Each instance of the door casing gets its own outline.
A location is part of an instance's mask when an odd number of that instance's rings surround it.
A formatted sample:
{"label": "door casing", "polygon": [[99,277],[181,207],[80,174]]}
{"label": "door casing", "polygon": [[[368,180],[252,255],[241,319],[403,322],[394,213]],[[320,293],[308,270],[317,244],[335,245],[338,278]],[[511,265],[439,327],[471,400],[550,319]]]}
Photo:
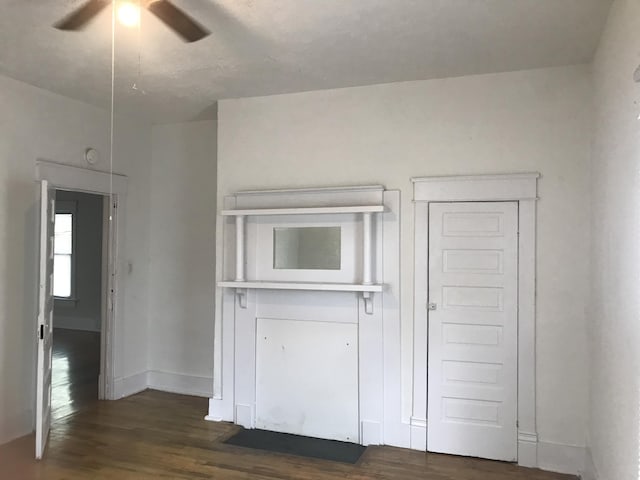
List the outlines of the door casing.
{"label": "door casing", "polygon": [[413,402],[411,420],[411,448],[427,451],[427,407],[428,271],[429,260],[427,247],[429,235],[428,212],[430,202],[468,202],[513,201],[518,202],[519,215],[518,224],[519,234],[518,261],[518,465],[537,468],[537,435],[535,409],[535,262],[536,240],[536,210],[538,173],[522,173],[516,174],[464,176],[426,177],[412,179],[414,190],[414,343]]}
{"label": "door casing", "polygon": [[105,196],[103,207],[102,289],[101,349],[100,370],[98,399],[115,400],[115,373],[114,366],[116,354],[120,349],[114,332],[117,319],[121,317],[121,302],[119,301],[120,267],[123,263],[122,252],[119,248],[124,238],[123,216],[126,199],[128,180],[126,176],[38,160],[36,164],[36,180],[47,180],[51,187],[60,190],[77,191]]}

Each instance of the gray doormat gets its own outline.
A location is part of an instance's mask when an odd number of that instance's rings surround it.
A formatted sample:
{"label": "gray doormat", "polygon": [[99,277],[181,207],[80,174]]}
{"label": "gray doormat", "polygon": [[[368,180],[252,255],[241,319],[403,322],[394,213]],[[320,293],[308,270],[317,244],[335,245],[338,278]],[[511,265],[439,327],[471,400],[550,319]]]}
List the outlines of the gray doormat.
{"label": "gray doormat", "polygon": [[244,429],[224,441],[226,444],[299,456],[352,464],[356,463],[367,448],[353,443],[313,438],[290,434],[254,429]]}

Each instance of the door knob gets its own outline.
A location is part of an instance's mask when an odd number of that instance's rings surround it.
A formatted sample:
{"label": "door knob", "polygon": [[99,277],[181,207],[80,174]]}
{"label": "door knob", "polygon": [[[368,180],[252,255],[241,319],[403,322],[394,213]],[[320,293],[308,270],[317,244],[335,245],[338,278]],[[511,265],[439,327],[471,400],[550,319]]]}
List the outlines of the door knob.
{"label": "door knob", "polygon": [[429,302],[431,303],[428,303],[428,310],[433,311],[437,310],[437,304],[433,302]]}

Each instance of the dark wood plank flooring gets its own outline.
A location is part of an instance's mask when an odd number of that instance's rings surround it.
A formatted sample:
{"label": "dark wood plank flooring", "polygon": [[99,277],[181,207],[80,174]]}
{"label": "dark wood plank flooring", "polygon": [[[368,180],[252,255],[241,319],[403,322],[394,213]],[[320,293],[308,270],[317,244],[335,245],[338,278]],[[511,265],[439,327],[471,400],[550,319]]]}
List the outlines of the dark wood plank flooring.
{"label": "dark wood plank flooring", "polygon": [[265,452],[224,444],[223,440],[237,431],[238,427],[232,424],[207,422],[202,420],[207,408],[207,399],[150,391],[114,402],[99,402],[54,422],[45,459],[39,463],[33,460],[33,436],[23,438],[0,448],[0,478],[25,480],[124,479],[177,479],[266,480],[287,479],[410,480],[566,480],[574,477],[527,469],[504,463],[425,453],[389,447],[369,447],[357,465],[351,465]]}
{"label": "dark wood plank flooring", "polygon": [[52,382],[52,422],[93,405],[98,401],[98,381],[100,366],[100,333],[61,329],[54,329],[53,337]]}

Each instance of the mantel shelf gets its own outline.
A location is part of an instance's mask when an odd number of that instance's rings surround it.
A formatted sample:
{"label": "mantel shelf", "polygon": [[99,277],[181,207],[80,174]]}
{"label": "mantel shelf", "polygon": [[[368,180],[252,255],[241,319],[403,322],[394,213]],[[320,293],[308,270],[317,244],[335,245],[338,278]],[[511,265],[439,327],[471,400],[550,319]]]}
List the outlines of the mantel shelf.
{"label": "mantel shelf", "polygon": [[262,281],[222,281],[217,283],[219,287],[249,289],[295,290],[328,291],[363,292],[382,292],[384,287],[382,284],[374,284],[370,285],[360,284],[331,283],[309,282],[284,282]]}
{"label": "mantel shelf", "polygon": [[384,205],[361,205],[359,206],[345,206],[323,207],[310,207],[288,208],[250,209],[244,209],[224,210],[220,211],[222,216],[254,216],[277,215],[298,215],[321,214],[338,214],[361,213],[375,213],[384,212]]}

